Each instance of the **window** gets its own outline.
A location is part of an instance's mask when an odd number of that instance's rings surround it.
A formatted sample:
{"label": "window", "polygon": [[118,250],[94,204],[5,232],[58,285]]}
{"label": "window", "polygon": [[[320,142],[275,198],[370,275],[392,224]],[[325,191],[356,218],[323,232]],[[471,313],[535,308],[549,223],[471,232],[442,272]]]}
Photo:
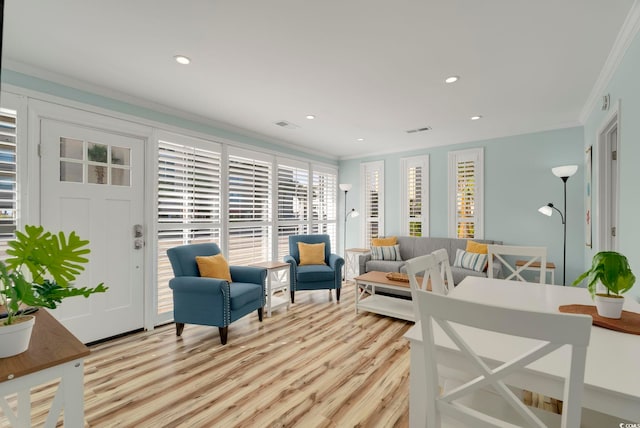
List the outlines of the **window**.
{"label": "window", "polygon": [[287,159],[278,158],[278,166],[277,187],[278,191],[277,202],[278,206],[277,219],[277,247],[276,260],[281,261],[285,255],[289,254],[288,237],[292,235],[307,233],[309,220],[309,164]]}
{"label": "window", "polygon": [[219,144],[192,139],[182,136],[164,135],[158,142],[158,198],[157,211],[158,233],[158,263],[157,267],[158,283],[157,287],[158,301],[157,314],[165,313],[172,310],[172,294],[167,282],[174,276],[165,251],[173,246],[202,242],[220,242],[221,232],[221,157]]}
{"label": "window", "polygon": [[483,230],[483,148],[449,152],[449,236],[460,238],[475,238],[482,239],[484,235]]}
{"label": "window", "polygon": [[17,225],[17,179],[16,132],[17,114],[16,110],[0,109],[0,258],[5,258],[7,246],[6,243],[13,238]]}
{"label": "window", "polygon": [[317,166],[312,166],[313,170],[312,201],[311,233],[316,234],[326,234],[330,235],[331,249],[335,253],[337,242],[336,243],[337,222],[336,212],[337,210],[337,174],[335,170],[324,168]]}
{"label": "window", "polygon": [[364,220],[364,230],[362,235],[364,239],[365,246],[370,246],[371,239],[384,235],[384,161],[361,163],[361,183],[363,183],[363,190],[362,201]]}
{"label": "window", "polygon": [[419,157],[405,158],[401,160],[402,182],[402,204],[401,208],[402,224],[402,234],[410,236],[428,236],[428,220],[429,208],[428,204],[429,172],[428,166],[429,162],[429,156],[421,156]]}
{"label": "window", "polygon": [[241,265],[271,260],[272,227],[272,158],[265,155],[261,156],[257,153],[238,149],[233,149],[228,158],[228,209],[229,215],[228,242],[228,255],[230,264]]}

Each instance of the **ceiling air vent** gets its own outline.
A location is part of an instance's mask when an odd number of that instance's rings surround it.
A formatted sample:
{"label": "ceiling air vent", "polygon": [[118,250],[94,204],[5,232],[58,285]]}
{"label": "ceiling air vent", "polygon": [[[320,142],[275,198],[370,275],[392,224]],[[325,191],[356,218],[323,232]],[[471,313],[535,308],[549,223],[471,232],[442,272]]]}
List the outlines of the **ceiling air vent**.
{"label": "ceiling air vent", "polygon": [[290,129],[294,129],[299,128],[299,126],[287,121],[283,120],[275,122],[274,123],[274,124],[281,127]]}
{"label": "ceiling air vent", "polygon": [[419,128],[407,130],[405,131],[410,134],[412,133],[416,133],[421,132],[428,131],[432,129],[432,128],[428,126],[426,127]]}

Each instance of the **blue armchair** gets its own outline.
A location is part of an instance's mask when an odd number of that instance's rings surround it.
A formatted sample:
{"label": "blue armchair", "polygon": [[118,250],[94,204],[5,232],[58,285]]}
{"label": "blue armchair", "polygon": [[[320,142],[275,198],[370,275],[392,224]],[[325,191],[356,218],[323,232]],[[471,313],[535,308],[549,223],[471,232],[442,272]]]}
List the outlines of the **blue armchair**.
{"label": "blue armchair", "polygon": [[176,324],[176,335],[181,336],[185,323],[219,327],[221,344],[226,344],[229,324],[257,309],[259,321],[263,321],[263,307],[265,303],[265,282],[267,270],[262,268],[242,266],[230,266],[232,282],[221,279],[201,277],[196,261],[196,256],[209,256],[221,253],[218,245],[214,243],[204,243],[179,246],[167,250],[167,254],[172,266],[175,277],[168,284],[173,291],[174,317]]}
{"label": "blue armchair", "polygon": [[[290,270],[289,274],[290,282],[290,286],[291,302],[294,303],[294,299],[295,291],[299,290],[336,289],[336,300],[340,301],[340,293],[342,282],[342,268],[344,264],[344,259],[336,254],[331,253],[330,239],[329,235],[323,234],[318,235],[295,235],[289,236],[289,255],[284,257],[284,262],[290,263]],[[309,244],[325,243],[325,261],[326,265],[307,265],[299,266],[300,260],[300,256],[298,248],[298,242],[303,242]]]}

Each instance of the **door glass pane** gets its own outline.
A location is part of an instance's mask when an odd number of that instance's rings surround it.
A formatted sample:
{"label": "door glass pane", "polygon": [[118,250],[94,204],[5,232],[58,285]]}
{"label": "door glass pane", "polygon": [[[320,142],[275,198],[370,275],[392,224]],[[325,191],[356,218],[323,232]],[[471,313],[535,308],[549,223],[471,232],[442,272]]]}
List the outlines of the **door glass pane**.
{"label": "door glass pane", "polygon": [[83,183],[83,165],[80,163],[61,161],[60,164],[60,181],[65,182],[74,182]]}
{"label": "door glass pane", "polygon": [[82,160],[83,158],[83,142],[80,140],[78,140],[62,137],[60,139],[60,158],[66,158]]}
{"label": "door glass pane", "polygon": [[108,146],[101,144],[93,143],[89,142],[88,145],[88,160],[94,162],[107,163],[107,154]]}
{"label": "door glass pane", "polygon": [[107,180],[107,172],[108,170],[106,166],[88,165],[88,182],[94,184],[106,184]]}
{"label": "door glass pane", "polygon": [[121,147],[111,146],[111,163],[117,165],[130,165],[130,149]]}
{"label": "door glass pane", "polygon": [[111,167],[111,184],[113,185],[126,186],[130,186],[130,170],[116,167]]}

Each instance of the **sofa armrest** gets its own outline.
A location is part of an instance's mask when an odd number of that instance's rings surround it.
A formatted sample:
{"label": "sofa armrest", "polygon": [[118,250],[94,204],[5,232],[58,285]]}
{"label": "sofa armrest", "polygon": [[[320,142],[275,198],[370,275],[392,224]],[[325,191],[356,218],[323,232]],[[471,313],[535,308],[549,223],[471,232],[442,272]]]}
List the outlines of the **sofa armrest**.
{"label": "sofa armrest", "polygon": [[366,264],[370,259],[371,261],[371,255],[370,253],[368,254],[360,255],[358,259],[359,269],[359,275],[363,275],[366,271]]}
{"label": "sofa armrest", "polygon": [[239,282],[260,284],[264,286],[265,281],[267,273],[267,269],[263,268],[247,266],[230,266],[230,270],[231,276],[233,282]]}
{"label": "sofa armrest", "polygon": [[201,277],[181,276],[183,277],[175,277],[169,281],[169,286],[173,291],[175,293],[182,294],[180,293],[189,294],[202,294],[215,296],[217,295],[222,297],[223,293],[223,287],[229,287],[228,282],[225,280],[213,278]]}

